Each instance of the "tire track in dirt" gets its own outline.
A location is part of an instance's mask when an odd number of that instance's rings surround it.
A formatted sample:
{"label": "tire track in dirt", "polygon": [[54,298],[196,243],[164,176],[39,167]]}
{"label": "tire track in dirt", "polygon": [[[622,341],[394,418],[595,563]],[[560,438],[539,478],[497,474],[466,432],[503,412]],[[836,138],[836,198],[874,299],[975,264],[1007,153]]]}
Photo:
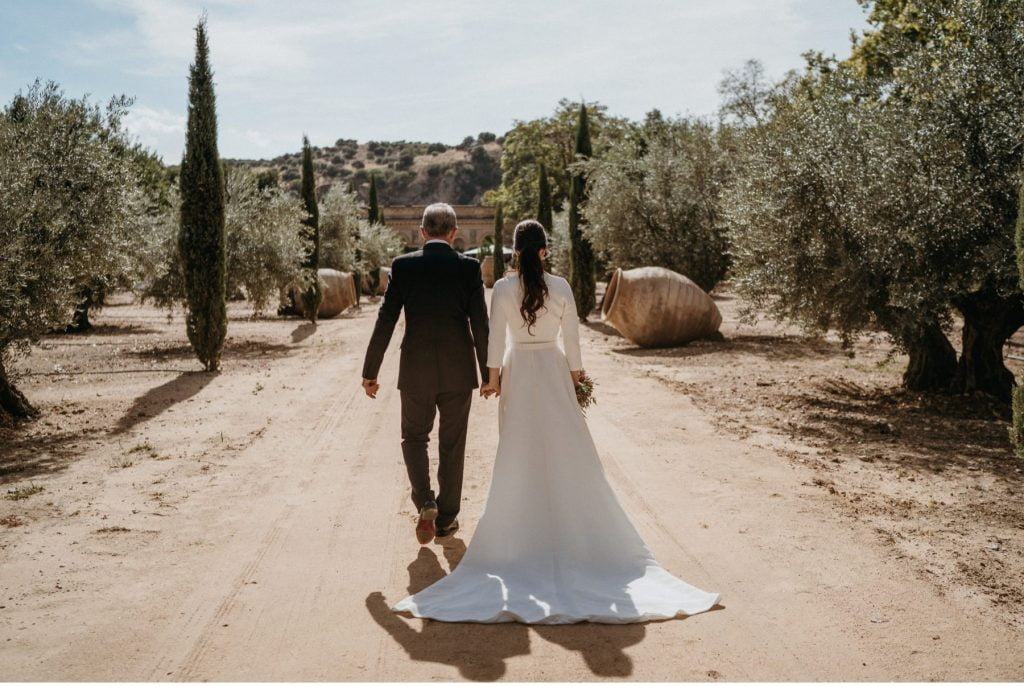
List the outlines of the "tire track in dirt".
{"label": "tire track in dirt", "polygon": [[[396,539],[393,535],[380,540],[378,524],[385,521],[394,532],[396,520],[389,509],[391,491],[401,484],[393,456],[382,450],[385,442],[394,454],[393,435],[382,430],[385,421],[394,419],[397,406],[388,387],[374,401],[364,398],[357,379],[349,370],[342,383],[353,392],[327,412],[328,419],[318,424],[315,439],[295,451],[310,455],[308,465],[296,469],[295,492],[301,494],[297,502],[275,520],[272,539],[261,546],[249,565],[235,580],[232,590],[176,674],[177,680],[260,678],[277,675],[283,679],[300,674],[317,679],[339,679],[339,670],[350,676],[346,663],[338,661],[339,647],[352,648],[351,632],[360,626],[340,620],[349,615],[346,583],[352,578],[352,570],[336,570],[337,562],[351,559],[349,548],[365,554],[350,567],[363,568],[357,579],[384,579]],[[373,665],[373,657],[364,655],[354,662]],[[382,638],[375,651],[379,656],[387,642]],[[262,581],[258,587],[247,584],[255,579]],[[294,569],[303,568],[303,574],[295,576]]]}
{"label": "tire track in dirt", "polygon": [[[248,561],[233,577],[229,587],[220,594],[221,598],[211,612],[208,592],[203,591],[188,605],[187,620],[177,633],[179,640],[191,645],[186,654],[168,653],[158,660],[150,673],[150,679],[165,679],[172,676],[178,680],[190,680],[195,667],[208,651],[211,636],[236,605],[241,592],[265,559],[281,543],[281,537],[298,506],[295,502],[279,504],[279,511],[263,524],[264,533],[256,546],[245,552],[243,558]],[[292,494],[313,481],[317,464],[325,455],[324,448],[334,437],[334,431],[357,397],[358,389],[349,384],[341,387],[351,389],[344,394],[317,393],[327,384],[322,377],[315,390],[305,396],[311,402],[294,408],[275,425],[278,432],[270,431],[241,454],[235,463],[245,463],[254,454],[267,455],[269,443],[274,443],[294,456],[305,457],[305,462],[295,467],[291,474],[303,477],[291,490]],[[314,367],[322,363],[327,354],[326,346],[321,345],[307,364]],[[304,419],[318,417],[310,433],[296,432],[305,426]],[[279,500],[282,494],[274,491],[270,500]],[[242,552],[232,551],[230,558],[237,560]]]}

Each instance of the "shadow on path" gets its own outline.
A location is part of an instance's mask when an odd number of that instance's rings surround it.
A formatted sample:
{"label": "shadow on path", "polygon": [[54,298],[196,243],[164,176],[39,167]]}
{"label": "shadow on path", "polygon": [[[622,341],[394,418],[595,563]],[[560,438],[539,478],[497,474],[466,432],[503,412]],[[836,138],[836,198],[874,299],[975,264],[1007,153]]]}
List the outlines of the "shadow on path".
{"label": "shadow on path", "polygon": [[165,411],[172,406],[197,394],[218,375],[217,373],[201,372],[183,372],[173,379],[161,385],[151,389],[135,400],[114,428],[111,434],[120,434],[130,429],[136,425]]}
{"label": "shadow on path", "polygon": [[[506,674],[508,658],[530,654],[530,629],[547,641],[579,654],[595,677],[608,678],[624,678],[634,673],[633,661],[624,651],[645,639],[647,623],[624,624],[620,625],[589,623],[566,625],[529,625],[517,622],[489,624],[477,623],[451,623],[424,619],[419,630],[406,617],[391,610],[382,593],[373,591],[366,599],[366,606],[371,616],[406,652],[411,660],[455,666],[464,678],[482,681],[497,680]],[[417,593],[445,576],[445,572],[435,551],[423,546],[407,568],[409,575],[408,592]],[[445,544],[443,551],[451,569],[458,565],[467,549],[464,540],[456,538]]]}
{"label": "shadow on path", "polygon": [[85,453],[88,443],[96,437],[97,433],[88,431],[59,431],[48,434],[14,430],[0,430],[0,485],[41,475],[56,473],[64,470],[76,459]]}
{"label": "shadow on path", "polygon": [[548,641],[571,651],[579,652],[593,675],[600,677],[625,678],[633,674],[633,661],[625,652],[626,648],[637,644],[644,639],[646,632],[645,624],[627,624],[617,625],[590,623],[580,623],[571,625],[538,625],[532,626],[538,635]]}
{"label": "shadow on path", "polygon": [[[486,624],[472,623],[449,623],[431,620],[408,620],[391,610],[382,593],[373,591],[366,599],[366,607],[374,621],[388,632],[405,651],[411,660],[452,666],[458,669],[463,678],[478,681],[495,681],[506,673],[506,659],[531,653],[527,626],[517,623]],[[408,590],[414,594],[442,578],[446,574],[434,550],[427,547],[421,547],[416,558],[408,565],[409,579]],[[455,539],[445,546],[446,559],[459,561],[466,547],[462,539]],[[422,628],[417,630],[414,623],[422,622]]]}
{"label": "shadow on path", "polygon": [[291,340],[293,344],[301,342],[315,333],[317,329],[317,325],[315,323],[305,322],[297,326],[291,333]]}

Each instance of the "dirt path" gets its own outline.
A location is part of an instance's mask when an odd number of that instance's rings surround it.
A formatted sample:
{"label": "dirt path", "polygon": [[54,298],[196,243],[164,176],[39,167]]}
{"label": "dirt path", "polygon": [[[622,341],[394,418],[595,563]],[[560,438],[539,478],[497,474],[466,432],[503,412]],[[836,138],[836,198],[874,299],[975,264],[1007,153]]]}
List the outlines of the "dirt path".
{"label": "dirt path", "polygon": [[[588,418],[610,479],[661,564],[690,582],[722,594],[722,608],[692,618],[642,625],[540,627],[430,623],[392,614],[387,605],[439,578],[459,561],[486,496],[496,439],[496,403],[475,399],[468,446],[462,535],[449,547],[417,547],[398,444],[397,344],[385,360],[381,394],[372,402],[358,388],[359,367],[376,308],[312,328],[275,320],[237,325],[225,372],[215,377],[182,372],[195,367],[157,311],[135,307],[109,308],[98,321],[118,324],[119,349],[140,348],[149,368],[110,370],[85,384],[56,383],[40,365],[25,386],[59,424],[50,433],[61,437],[26,457],[26,445],[6,446],[6,488],[34,483],[44,490],[21,501],[0,501],[0,515],[20,518],[21,525],[0,529],[0,662],[7,680],[578,680],[612,678],[647,680],[1022,680],[1021,633],[968,594],[942,594],[905,560],[895,559],[875,536],[838,515],[804,469],[760,445],[722,435],[691,401],[600,345],[601,333],[585,329],[584,361],[598,382],[598,403]],[[103,346],[98,339],[52,340],[53,345]],[[168,337],[153,347],[145,336]],[[263,342],[249,348],[246,335]]]}

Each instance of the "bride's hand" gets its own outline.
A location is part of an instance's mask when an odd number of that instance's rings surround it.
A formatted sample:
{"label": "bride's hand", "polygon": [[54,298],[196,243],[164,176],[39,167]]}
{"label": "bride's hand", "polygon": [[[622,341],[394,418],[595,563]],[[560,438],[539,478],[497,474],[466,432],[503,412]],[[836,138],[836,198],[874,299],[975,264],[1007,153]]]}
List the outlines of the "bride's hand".
{"label": "bride's hand", "polygon": [[489,368],[488,373],[488,381],[481,386],[480,391],[480,395],[488,399],[491,395],[500,396],[501,389],[500,376],[500,368]]}
{"label": "bride's hand", "polygon": [[581,369],[582,370],[574,370],[570,371],[572,379],[574,385],[577,385],[585,376],[585,371]]}

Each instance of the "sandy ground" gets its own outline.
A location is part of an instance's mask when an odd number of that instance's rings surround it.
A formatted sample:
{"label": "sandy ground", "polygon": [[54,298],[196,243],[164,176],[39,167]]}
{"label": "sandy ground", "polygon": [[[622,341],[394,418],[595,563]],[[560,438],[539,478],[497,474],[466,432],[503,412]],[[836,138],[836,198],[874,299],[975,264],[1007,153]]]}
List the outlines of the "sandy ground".
{"label": "sandy ground", "polygon": [[[398,440],[397,343],[386,358],[379,398],[368,400],[359,389],[359,372],[376,305],[314,327],[292,320],[248,320],[244,304],[233,304],[223,373],[197,373],[178,317],[124,302],[104,309],[92,334],[50,338],[20,365],[23,389],[45,412],[43,420],[0,436],[0,600],[0,662],[5,680],[592,680],[1022,680],[1024,675],[1019,599],[1022,541],[1019,503],[1020,473],[990,434],[1005,425],[978,406],[957,422],[974,428],[966,449],[943,461],[938,440],[920,441],[930,402],[898,397],[910,410],[870,420],[892,425],[867,438],[863,428],[844,432],[855,412],[868,413],[898,374],[898,360],[885,364],[882,344],[867,342],[852,360],[832,342],[807,340],[768,328],[746,329],[735,319],[735,303],[723,297],[726,341],[652,353],[637,350],[598,323],[584,330],[584,361],[597,383],[598,404],[587,415],[610,481],[661,564],[691,583],[722,594],[721,607],[690,618],[641,625],[540,627],[438,623],[392,614],[388,604],[435,581],[458,563],[484,502],[497,438],[495,401],[475,400],[467,454],[462,533],[450,546],[417,546]],[[970,572],[999,559],[1004,574],[985,577]],[[949,492],[946,509],[927,505],[941,491]],[[848,404],[832,412],[808,403]]]}

